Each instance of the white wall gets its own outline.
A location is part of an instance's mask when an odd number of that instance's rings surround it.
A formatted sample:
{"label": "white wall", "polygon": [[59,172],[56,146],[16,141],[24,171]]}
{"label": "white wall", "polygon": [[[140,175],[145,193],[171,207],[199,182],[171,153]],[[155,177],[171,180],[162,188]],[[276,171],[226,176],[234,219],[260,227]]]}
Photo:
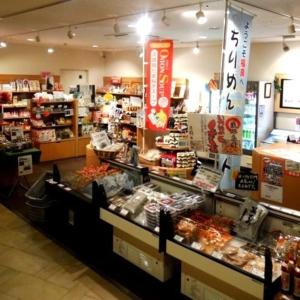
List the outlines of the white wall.
{"label": "white wall", "polygon": [[89,76],[89,84],[95,84],[98,86],[102,86],[102,79],[104,72],[104,64],[100,52],[92,51],[76,50],[65,48],[57,48],[53,54],[48,54],[46,47],[15,44],[11,44],[6,48],[0,49],[0,74],[40,74],[41,71],[49,71],[56,75],[60,75],[60,69],[77,69],[88,70]]}

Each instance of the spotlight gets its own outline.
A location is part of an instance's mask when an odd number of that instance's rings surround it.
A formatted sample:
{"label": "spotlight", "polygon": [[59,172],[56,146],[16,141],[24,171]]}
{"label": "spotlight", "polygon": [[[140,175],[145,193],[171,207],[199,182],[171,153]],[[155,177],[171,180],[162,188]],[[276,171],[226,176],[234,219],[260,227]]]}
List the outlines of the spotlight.
{"label": "spotlight", "polygon": [[49,48],[48,47],[47,52],[51,54],[54,53],[54,49],[53,48]]}
{"label": "spotlight", "polygon": [[193,51],[193,54],[198,55],[200,52],[199,44],[200,43],[196,42],[196,46],[194,47],[192,51]]}
{"label": "spotlight", "polygon": [[151,18],[146,14],[142,16],[141,16],[136,25],[136,30],[138,35],[142,37],[144,37],[150,34],[153,24]]}
{"label": "spotlight", "polygon": [[5,41],[1,41],[0,44],[0,48],[6,48],[7,47],[7,43]]}
{"label": "spotlight", "polygon": [[73,39],[76,35],[71,29],[71,27],[69,27],[69,29],[67,33],[67,36],[69,39]]}
{"label": "spotlight", "polygon": [[198,12],[196,14],[197,23],[200,24],[205,24],[207,21],[207,19],[203,11],[202,10],[202,5],[200,2],[200,8]]}
{"label": "spotlight", "polygon": [[166,15],[166,10],[163,10],[163,15],[161,19],[161,21],[165,26],[169,26],[170,25],[170,21],[168,17]]}
{"label": "spotlight", "polygon": [[284,52],[288,52],[290,49],[290,47],[286,44],[285,39],[283,36],[282,44],[282,48]]}
{"label": "spotlight", "polygon": [[292,16],[291,18],[291,22],[288,26],[288,34],[295,34],[296,32],[296,30],[294,22],[294,18]]}

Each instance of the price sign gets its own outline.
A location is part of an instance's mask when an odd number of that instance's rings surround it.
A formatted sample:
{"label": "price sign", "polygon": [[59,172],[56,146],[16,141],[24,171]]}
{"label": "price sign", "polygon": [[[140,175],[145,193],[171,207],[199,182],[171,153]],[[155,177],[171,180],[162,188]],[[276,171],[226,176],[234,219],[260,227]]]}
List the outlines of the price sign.
{"label": "price sign", "polygon": [[116,209],[116,205],[112,204],[110,204],[108,208],[113,211]]}
{"label": "price sign", "polygon": [[184,239],[182,236],[176,235],[174,236],[174,240],[179,241],[177,242],[182,242]]}
{"label": "price sign", "polygon": [[66,192],[67,191],[71,191],[72,189],[69,187],[65,187]]}
{"label": "price sign", "polygon": [[201,244],[197,242],[193,242],[191,245],[191,249],[192,248],[196,250],[201,250],[202,246]]}
{"label": "price sign", "polygon": [[159,233],[160,231],[160,230],[159,226],[156,226],[154,230],[155,232]]}
{"label": "price sign", "polygon": [[246,173],[239,173],[236,179],[235,184],[235,188],[240,190],[244,190],[257,191],[258,189],[258,174]]}
{"label": "price sign", "polygon": [[222,253],[215,251],[212,253],[212,256],[218,259],[222,259],[223,255]]}
{"label": "price sign", "polygon": [[123,209],[125,208],[121,209],[120,214],[124,216],[127,216],[129,212],[125,209]]}

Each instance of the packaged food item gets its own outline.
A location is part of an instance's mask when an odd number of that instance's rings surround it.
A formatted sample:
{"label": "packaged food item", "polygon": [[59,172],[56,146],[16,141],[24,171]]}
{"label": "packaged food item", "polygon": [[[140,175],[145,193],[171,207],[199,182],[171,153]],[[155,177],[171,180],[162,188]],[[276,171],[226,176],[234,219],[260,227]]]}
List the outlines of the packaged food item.
{"label": "packaged food item", "polygon": [[143,193],[139,192],[136,192],[123,206],[123,208],[127,210],[133,215],[135,215],[139,213],[143,207],[143,206],[147,200],[147,196]]}
{"label": "packaged food item", "polygon": [[195,238],[197,230],[197,226],[192,220],[183,218],[177,223],[175,230],[175,232],[179,235],[184,238],[185,242],[189,243],[193,243],[192,242]]}

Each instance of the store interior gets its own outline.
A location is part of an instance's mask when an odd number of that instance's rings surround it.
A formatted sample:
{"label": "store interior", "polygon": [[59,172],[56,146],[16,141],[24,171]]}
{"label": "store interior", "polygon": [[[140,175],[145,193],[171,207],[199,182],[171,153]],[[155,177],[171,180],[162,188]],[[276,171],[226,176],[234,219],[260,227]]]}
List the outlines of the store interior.
{"label": "store interior", "polygon": [[[203,1],[181,0],[114,1],[82,0],[29,0],[4,3],[0,11],[0,232],[0,294],[0,299],[37,299],[32,295],[12,286],[18,276],[3,276],[6,267],[19,272],[18,258],[7,259],[8,248],[44,258],[46,249],[40,245],[32,246],[35,241],[26,231],[31,246],[19,247],[8,235],[22,235],[29,227],[43,236],[45,245],[50,241],[100,277],[97,282],[111,282],[110,294],[97,287],[94,295],[81,291],[75,299],[206,299],[300,299],[300,207],[298,193],[300,181],[300,80],[300,5],[297,0],[282,1],[278,0],[207,0]],[[81,289],[82,281],[72,273],[71,267],[62,266],[64,274],[56,277],[46,268],[35,277],[66,289],[48,299],[70,299]]]}

